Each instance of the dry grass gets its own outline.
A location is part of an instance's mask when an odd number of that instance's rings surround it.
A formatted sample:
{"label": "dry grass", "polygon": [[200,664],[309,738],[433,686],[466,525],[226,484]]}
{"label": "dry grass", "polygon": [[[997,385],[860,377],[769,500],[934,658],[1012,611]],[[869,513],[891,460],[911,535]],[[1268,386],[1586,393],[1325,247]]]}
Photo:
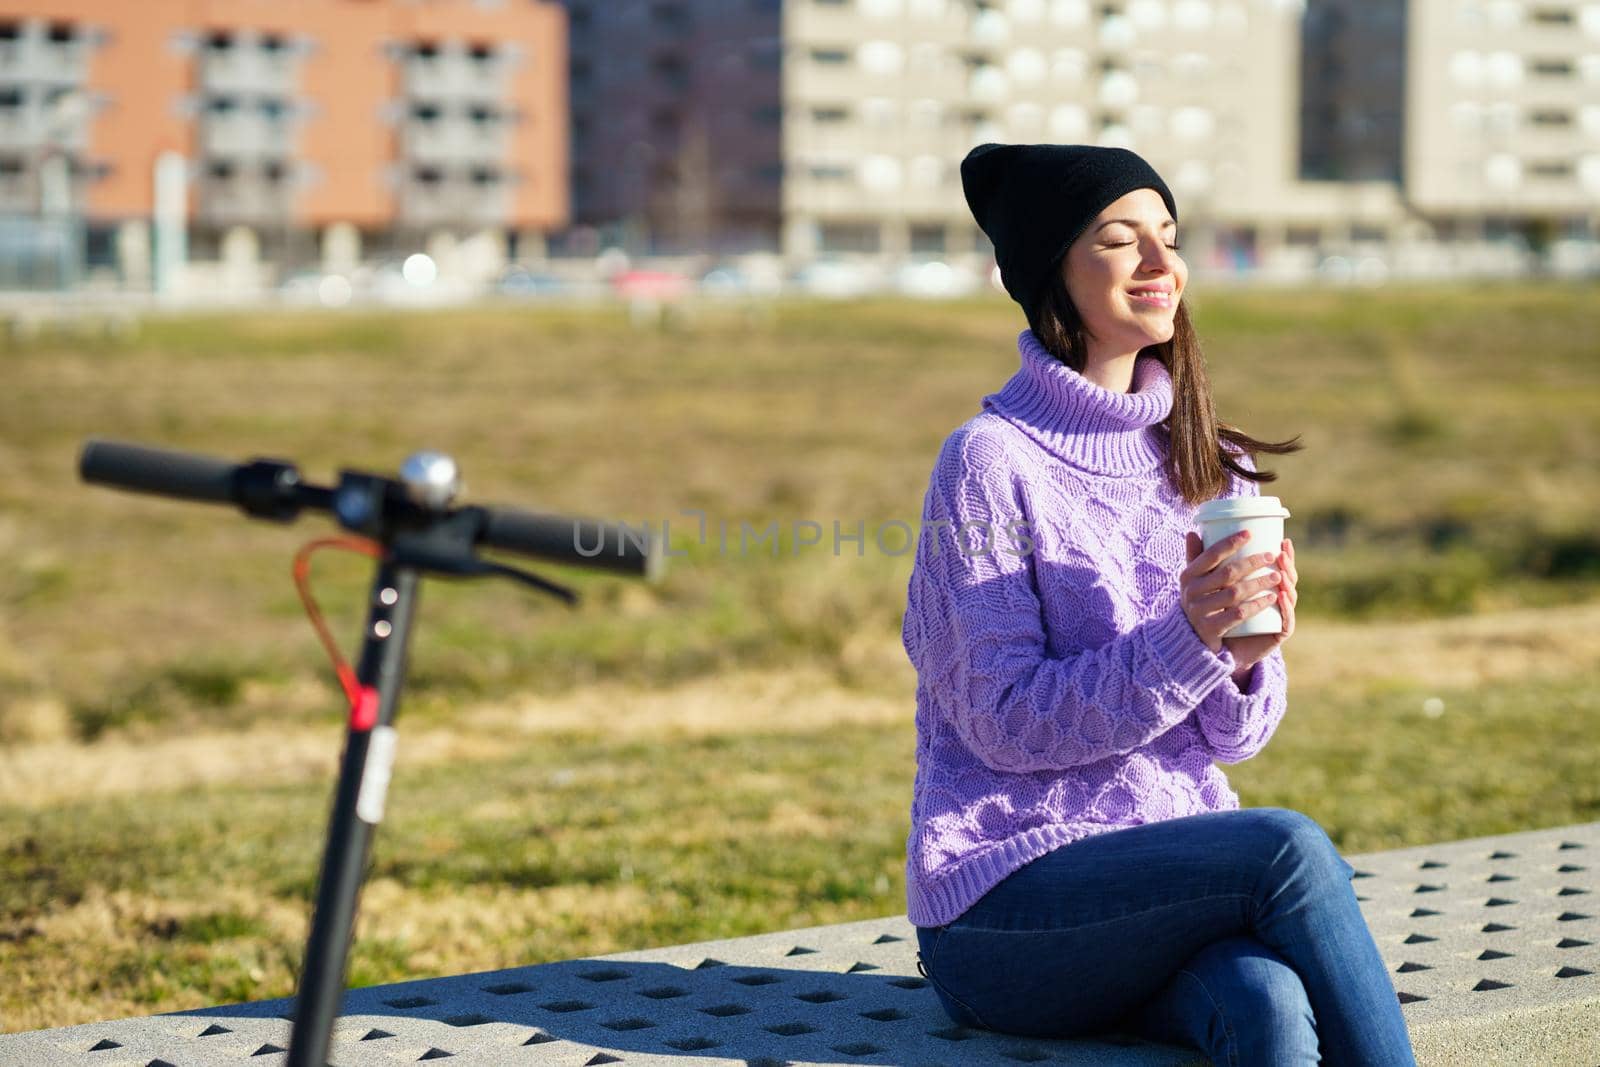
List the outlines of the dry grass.
{"label": "dry grass", "polygon": [[[937,442],[1014,369],[1015,309],[988,299],[960,304],[779,304],[769,316],[709,314],[671,331],[636,331],[620,312],[507,309],[408,316],[326,315],[153,319],[131,340],[44,339],[0,350],[7,385],[0,398],[0,555],[0,1030],[17,1030],[290,993],[342,729],[337,696],[286,577],[294,544],[313,533],[81,486],[73,471],[81,440],[95,434],[231,456],[287,455],[321,481],[333,462],[386,470],[415,446],[446,447],[464,464],[471,499],[674,524],[675,543],[691,551],[657,588],[540,567],[586,594],[573,613],[506,586],[430,584],[423,597],[388,818],[376,847],[350,979],[363,984],[876,916],[903,910],[902,855],[914,759],[913,676],[898,642],[909,556],[739,558],[683,542],[688,507],[730,523],[915,519]],[[1267,752],[1227,771],[1245,803],[1305,809],[1349,852],[1598,819],[1600,669],[1600,321],[1592,288],[1547,287],[1200,295],[1196,308],[1222,416],[1265,438],[1304,433],[1307,451],[1274,462],[1302,564],[1300,633],[1288,645],[1292,708]],[[365,565],[335,558],[317,565],[317,586],[338,634],[356,631]]]}
{"label": "dry grass", "polygon": [[[412,767],[500,759],[510,747],[545,737],[592,733],[600,722],[611,741],[669,740],[740,733],[770,736],[856,726],[905,724],[915,679],[897,640],[857,650],[882,671],[883,691],[869,693],[839,684],[832,673],[808,667],[769,671],[736,671],[649,690],[609,681],[560,695],[527,694],[460,707],[446,724],[410,724],[401,719],[401,758]],[[1314,619],[1285,648],[1294,694],[1381,688],[1399,683],[1425,688],[1465,689],[1484,684],[1600,676],[1600,603],[1419,622],[1358,624]],[[134,795],[222,785],[323,781],[335,772],[343,725],[333,721],[317,726],[255,725],[245,730],[214,730],[145,739],[115,736],[88,743],[70,740],[15,744],[0,752],[0,808],[41,809],[84,798]]]}

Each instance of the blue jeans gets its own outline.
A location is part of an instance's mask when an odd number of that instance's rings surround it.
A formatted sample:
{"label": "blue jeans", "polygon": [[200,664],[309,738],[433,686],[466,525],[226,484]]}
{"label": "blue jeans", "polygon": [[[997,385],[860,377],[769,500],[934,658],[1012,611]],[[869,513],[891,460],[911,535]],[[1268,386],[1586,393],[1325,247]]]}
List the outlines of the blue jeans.
{"label": "blue jeans", "polygon": [[1267,807],[1193,815],[1102,833],[1054,850],[1012,873],[947,926],[917,929],[920,962],[946,1013],[956,1024],[1036,1037],[1084,1037],[1117,1032],[1196,1049],[1227,1067],[1285,1067],[1322,1062],[1341,1067],[1416,1067],[1398,996],[1349,884],[1354,872],[1316,821],[1298,811]]}

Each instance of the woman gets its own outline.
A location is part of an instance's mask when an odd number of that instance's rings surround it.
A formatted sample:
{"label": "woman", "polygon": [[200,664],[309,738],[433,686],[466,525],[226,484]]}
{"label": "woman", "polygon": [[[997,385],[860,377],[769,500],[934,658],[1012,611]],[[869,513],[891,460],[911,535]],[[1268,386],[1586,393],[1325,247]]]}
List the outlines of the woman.
{"label": "woman", "polygon": [[[907,858],[908,917],[918,927],[919,965],[956,1023],[1023,1035],[1075,1037],[1116,1030],[1199,1049],[1220,1064],[1414,1065],[1399,1001],[1349,883],[1355,872],[1312,818],[1281,808],[1242,809],[1217,764],[1239,763],[1262,750],[1287,708],[1282,645],[1294,634],[1297,573],[1293,548],[1234,560],[1236,541],[1203,550],[1193,522],[1196,505],[1219,496],[1254,495],[1277,475],[1255,470],[1253,452],[1288,453],[1299,444],[1262,442],[1216,420],[1197,342],[1182,303],[1188,271],[1176,248],[1176,206],[1164,181],[1135,153],[1111,147],[980,145],[961,165],[966,200],[993,243],[1005,288],[1026,312],[1019,371],[943,444],[930,481],[905,614],[903,642],[917,673],[918,756]],[[1281,634],[1227,638],[1226,630],[1272,604],[1285,620]],[[1269,577],[1243,578],[1269,564]]]}

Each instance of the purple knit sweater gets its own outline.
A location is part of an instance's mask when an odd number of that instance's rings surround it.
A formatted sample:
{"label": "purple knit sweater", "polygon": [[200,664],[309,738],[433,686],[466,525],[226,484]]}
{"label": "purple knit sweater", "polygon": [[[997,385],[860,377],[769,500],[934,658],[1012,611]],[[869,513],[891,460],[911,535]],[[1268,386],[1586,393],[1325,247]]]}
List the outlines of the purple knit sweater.
{"label": "purple knit sweater", "polygon": [[[907,851],[908,919],[917,926],[947,925],[1012,872],[1044,853],[1094,834],[1209,811],[1236,810],[1240,802],[1215,762],[1238,763],[1261,751],[1285,712],[1287,685],[1281,650],[1256,664],[1242,689],[1230,677],[1237,666],[1230,653],[1207,650],[1180,608],[1178,582],[1194,512],[1164,476],[1165,436],[1159,425],[1172,409],[1172,385],[1167,370],[1152,356],[1139,357],[1128,394],[1103,389],[1051,357],[1030,330],[1020,336],[1021,369],[944,441],[930,478],[903,622],[902,642],[917,673],[917,759]],[[1225,496],[1257,495],[1257,483],[1233,476]]]}

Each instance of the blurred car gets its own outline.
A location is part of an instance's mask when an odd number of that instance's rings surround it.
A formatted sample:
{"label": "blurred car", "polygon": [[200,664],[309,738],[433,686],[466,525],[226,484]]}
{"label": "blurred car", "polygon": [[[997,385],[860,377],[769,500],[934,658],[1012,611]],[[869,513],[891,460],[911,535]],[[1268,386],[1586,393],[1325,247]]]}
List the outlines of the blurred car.
{"label": "blurred car", "polygon": [[636,269],[621,271],[611,276],[611,287],[617,295],[629,299],[661,301],[679,299],[689,294],[693,287],[691,279],[685,275],[661,271]]}
{"label": "blurred car", "polygon": [[566,283],[555,275],[533,271],[519,265],[512,265],[502,272],[494,283],[494,291],[501,295],[511,297],[527,297],[552,294],[562,291],[566,287]]}

